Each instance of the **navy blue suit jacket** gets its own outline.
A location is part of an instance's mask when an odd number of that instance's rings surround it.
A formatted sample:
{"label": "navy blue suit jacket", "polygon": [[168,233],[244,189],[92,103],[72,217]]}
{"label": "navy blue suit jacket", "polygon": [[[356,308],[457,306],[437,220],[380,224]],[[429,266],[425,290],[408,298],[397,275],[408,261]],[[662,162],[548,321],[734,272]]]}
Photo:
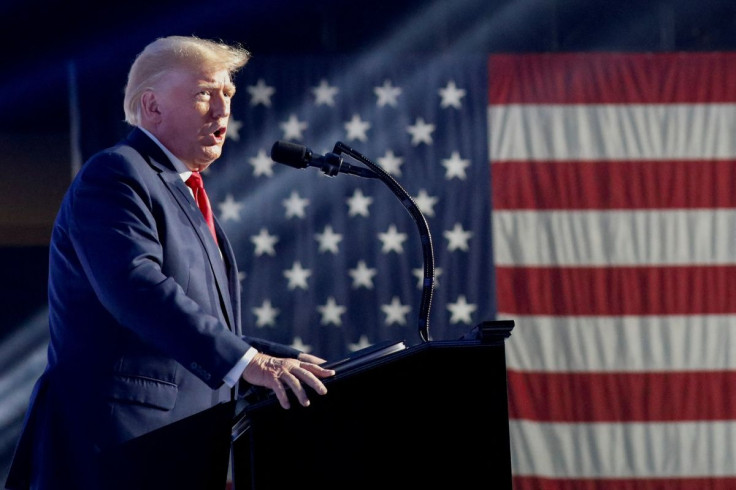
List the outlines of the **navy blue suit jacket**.
{"label": "navy blue suit jacket", "polygon": [[123,143],[95,155],[82,168],[66,194],[55,223],[51,240],[49,285],[50,337],[47,368],[35,387],[8,481],[8,488],[106,488],[99,480],[98,456],[108,449],[233,399],[233,392],[222,380],[251,345],[275,355],[296,357],[295,349],[241,336],[240,293],[234,254],[226,237],[216,221],[219,251],[186,185],[161,149],[140,130],[135,129]]}

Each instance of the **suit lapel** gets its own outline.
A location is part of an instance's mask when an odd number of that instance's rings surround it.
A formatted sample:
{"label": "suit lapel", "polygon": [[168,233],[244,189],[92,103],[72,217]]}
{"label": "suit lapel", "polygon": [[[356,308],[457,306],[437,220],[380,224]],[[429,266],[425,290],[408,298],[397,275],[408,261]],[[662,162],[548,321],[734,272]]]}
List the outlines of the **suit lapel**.
{"label": "suit lapel", "polygon": [[[228,285],[228,279],[222,257],[220,255],[220,250],[212,238],[208,227],[188,188],[176,172],[163,172],[159,174],[186,215],[196,232],[201,245],[207,254],[211,269],[215,277],[221,303],[224,308],[225,317],[232,331],[236,330],[232,308],[232,300]],[[223,235],[218,231],[218,239]]]}
{"label": "suit lapel", "polygon": [[220,254],[220,250],[212,238],[208,227],[188,188],[162,150],[149,138],[142,131],[134,130],[128,138],[128,143],[142,155],[151,165],[157,169],[159,176],[187,217],[196,232],[200,242],[206,253],[216,282],[224,316],[231,330],[238,332],[239,325],[233,311],[234,298],[231,294],[229,284],[229,278],[223,262],[223,258],[227,259],[229,263],[234,265],[232,250],[216,220],[216,227],[218,238],[223,246],[223,257]]}
{"label": "suit lapel", "polygon": [[236,262],[235,255],[230,243],[220,225],[217,217],[214,217],[215,227],[218,240],[220,244],[220,248],[222,252],[222,257],[225,262],[225,266],[228,282],[231,302],[233,309],[233,324],[235,333],[242,336],[240,301],[240,286]]}

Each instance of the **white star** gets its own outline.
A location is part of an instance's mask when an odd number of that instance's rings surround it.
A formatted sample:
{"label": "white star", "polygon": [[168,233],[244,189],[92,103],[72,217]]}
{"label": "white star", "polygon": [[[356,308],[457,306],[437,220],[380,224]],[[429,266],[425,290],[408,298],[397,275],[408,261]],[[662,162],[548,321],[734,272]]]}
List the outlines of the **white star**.
{"label": "white star", "polygon": [[336,234],[330,225],[326,225],[322,233],[315,234],[315,238],[319,243],[319,252],[324,252],[328,251],[334,254],[338,254],[338,244],[343,238],[341,234]]}
{"label": "white star", "polygon": [[227,138],[231,139],[236,142],[240,140],[239,132],[243,124],[243,123],[235,119],[231,116],[229,120],[227,128],[226,137]]}
{"label": "white star", "polygon": [[381,305],[381,310],[386,314],[386,318],[385,322],[387,326],[396,323],[402,325],[406,325],[406,316],[410,310],[410,306],[401,304],[400,297],[394,296],[390,304]]}
{"label": "white star", "polygon": [[367,137],[366,132],[371,127],[371,123],[367,121],[363,121],[358,114],[354,114],[351,120],[345,123],[344,126],[347,132],[347,140],[355,140],[366,141]]}
{"label": "white star", "polygon": [[400,168],[404,161],[404,159],[396,156],[392,150],[388,150],[383,157],[378,158],[379,165],[388,173],[394,176],[401,176],[402,174]]}
{"label": "white star", "polygon": [[300,351],[307,353],[311,352],[311,346],[304,344],[302,340],[299,336],[295,336],[293,342],[289,346]]}
{"label": "white star", "polygon": [[306,290],[308,289],[307,279],[311,276],[312,272],[308,269],[304,269],[299,261],[295,261],[291,269],[284,270],[283,274],[288,280],[288,289],[292,290],[298,287],[299,288]]}
{"label": "white star", "polygon": [[[417,289],[423,289],[424,285],[424,268],[416,268],[412,270],[414,276],[417,277]],[[433,289],[437,289],[439,286],[439,277],[442,275],[443,269],[435,266],[434,275]]]}
{"label": "white star", "polygon": [[258,327],[264,327],[269,325],[274,326],[276,317],[279,313],[279,309],[272,307],[270,300],[265,299],[260,307],[253,307],[252,312],[257,316],[256,325]]}
{"label": "white star", "polygon": [[470,164],[470,159],[462,159],[457,151],[453,151],[450,158],[442,160],[442,165],[446,168],[445,179],[449,180],[455,177],[457,177],[462,180],[466,180],[466,174],[465,170]]}
{"label": "white star", "polygon": [[462,89],[458,89],[454,81],[455,80],[450,80],[445,88],[440,89],[438,92],[442,98],[441,105],[442,108],[453,107],[458,109],[462,109],[461,100],[466,94],[466,90]]}
{"label": "white star", "polygon": [[273,161],[268,155],[265,150],[261,149],[260,148],[256,156],[249,159],[249,163],[254,167],[253,174],[255,176],[265,175],[266,176],[273,176],[273,167],[275,163]]}
{"label": "white star", "polygon": [[232,195],[228,193],[226,197],[225,201],[221,202],[218,206],[220,210],[220,220],[224,222],[229,220],[240,221],[240,211],[243,207],[243,204],[241,202],[235,201]]}
{"label": "white star", "polygon": [[326,325],[331,323],[339,326],[343,324],[340,317],[346,310],[346,308],[337,304],[334,297],[330,296],[328,299],[326,304],[322,306],[318,306],[317,309],[322,315],[321,324]]}
{"label": "white star", "polygon": [[471,231],[465,231],[460,223],[456,223],[453,229],[444,231],[443,236],[449,241],[448,250],[453,251],[459,249],[463,251],[468,251],[468,241],[473,234]]}
{"label": "white star", "polygon": [[467,303],[466,297],[464,295],[460,295],[455,303],[448,303],[447,308],[451,313],[450,323],[453,324],[461,323],[471,324],[472,322],[471,314],[477,309],[477,305]]}
{"label": "white star", "polygon": [[399,253],[403,253],[403,243],[407,238],[407,234],[403,233],[398,233],[396,226],[391,224],[387,232],[378,234],[382,244],[382,252],[386,254],[392,251]]}
{"label": "white star", "polygon": [[291,139],[301,140],[303,137],[302,132],[306,130],[308,126],[308,124],[299,120],[295,114],[291,114],[286,122],[280,123],[280,127],[284,133],[284,139],[290,140]]}
{"label": "white star", "polygon": [[354,216],[359,215],[367,217],[369,216],[369,212],[368,207],[373,202],[373,198],[368,196],[364,196],[361,189],[356,189],[351,197],[346,200],[348,204],[349,208],[349,216]]}
{"label": "white star", "polygon": [[374,87],[374,92],[377,97],[377,105],[380,107],[387,105],[393,106],[397,106],[397,98],[402,92],[401,88],[392,86],[391,80],[385,80],[381,87]]}
{"label": "white star", "polygon": [[349,270],[349,274],[353,279],[352,288],[355,289],[362,287],[369,289],[373,289],[373,278],[377,272],[377,268],[368,268],[364,260],[360,260],[358,263],[356,268]]}
{"label": "white star", "polygon": [[407,127],[407,131],[412,135],[412,145],[417,146],[421,143],[432,144],[433,142],[431,134],[435,129],[435,125],[427,123],[420,117],[416,119],[415,124]]}
{"label": "white star", "polygon": [[419,194],[413,198],[415,202],[420,211],[425,215],[431,217],[435,216],[434,210],[434,206],[439,199],[436,197],[429,195],[425,189],[420,189]]}
{"label": "white star", "polygon": [[239,283],[242,283],[246,276],[246,273],[243,271],[238,271],[237,277]]}
{"label": "white star", "polygon": [[361,335],[358,342],[354,344],[348,344],[348,349],[352,352],[365,348],[373,344],[367,339],[369,338],[365,335]]}
{"label": "white star", "polygon": [[283,200],[282,202],[286,210],[285,214],[286,218],[290,218],[294,217],[303,218],[305,217],[305,207],[309,204],[309,200],[305,198],[301,198],[297,191],[292,191],[289,198]]}
{"label": "white star", "polygon": [[247,90],[251,96],[250,105],[253,106],[260,104],[267,106],[271,106],[271,101],[270,97],[275,93],[275,88],[266,85],[264,79],[259,79],[256,85],[247,87]]}
{"label": "white star", "polygon": [[312,88],[312,91],[315,96],[315,104],[319,106],[323,104],[330,106],[335,106],[335,101],[334,99],[339,90],[336,86],[330,86],[326,79],[322,79],[319,86]]}
{"label": "white star", "polygon": [[258,235],[251,236],[250,241],[255,244],[255,255],[260,256],[265,253],[272,256],[276,255],[274,246],[278,241],[278,237],[270,234],[265,228],[262,228]]}

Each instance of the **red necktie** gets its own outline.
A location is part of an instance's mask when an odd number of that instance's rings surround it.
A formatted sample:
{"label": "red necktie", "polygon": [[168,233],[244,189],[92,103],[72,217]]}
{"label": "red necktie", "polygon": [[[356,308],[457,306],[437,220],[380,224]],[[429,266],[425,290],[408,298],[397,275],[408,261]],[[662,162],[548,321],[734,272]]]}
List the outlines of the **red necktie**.
{"label": "red necktie", "polygon": [[195,200],[205,219],[212,235],[217,244],[217,239],[214,224],[213,215],[208,197],[205,191],[200,173],[195,171],[191,175],[186,181],[186,185],[192,189]]}

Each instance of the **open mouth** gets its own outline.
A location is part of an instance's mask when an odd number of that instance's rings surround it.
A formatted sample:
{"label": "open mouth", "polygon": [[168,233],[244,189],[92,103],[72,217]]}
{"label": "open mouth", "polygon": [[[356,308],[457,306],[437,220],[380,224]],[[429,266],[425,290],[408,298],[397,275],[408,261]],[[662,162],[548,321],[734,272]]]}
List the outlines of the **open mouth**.
{"label": "open mouth", "polygon": [[226,128],[222,127],[224,128],[219,128],[213,132],[214,136],[218,139],[222,139],[225,135],[226,131]]}

